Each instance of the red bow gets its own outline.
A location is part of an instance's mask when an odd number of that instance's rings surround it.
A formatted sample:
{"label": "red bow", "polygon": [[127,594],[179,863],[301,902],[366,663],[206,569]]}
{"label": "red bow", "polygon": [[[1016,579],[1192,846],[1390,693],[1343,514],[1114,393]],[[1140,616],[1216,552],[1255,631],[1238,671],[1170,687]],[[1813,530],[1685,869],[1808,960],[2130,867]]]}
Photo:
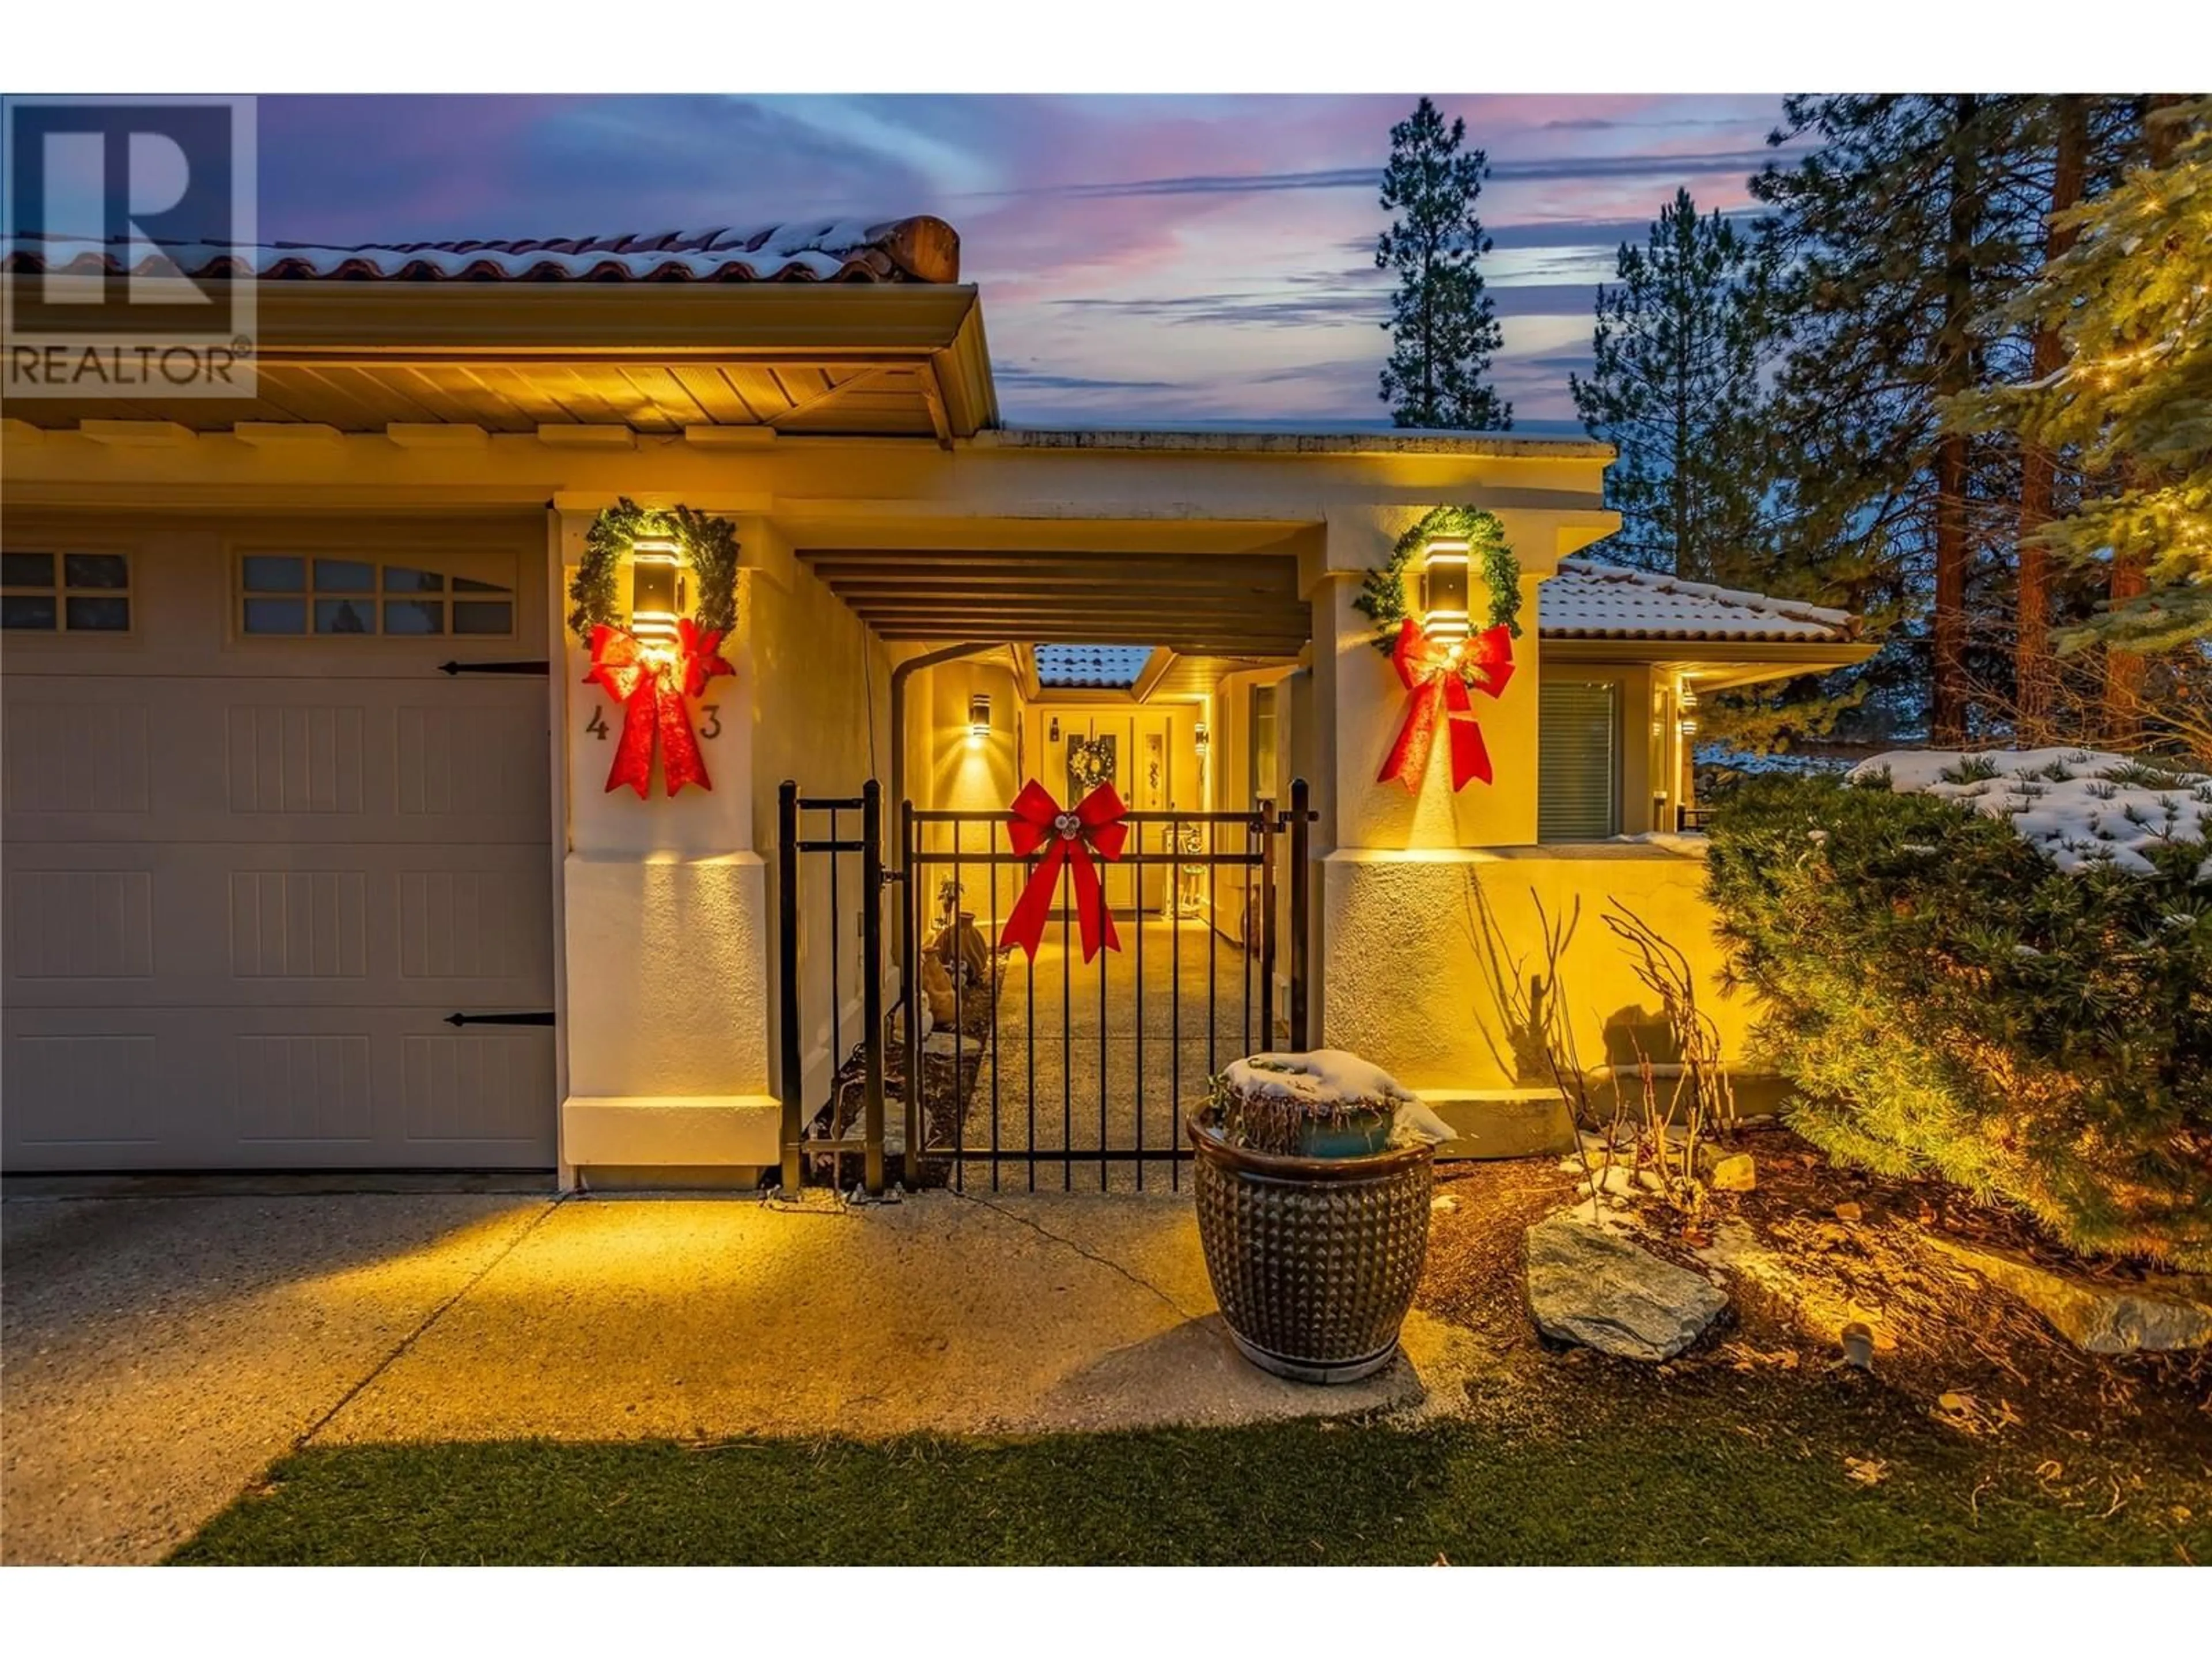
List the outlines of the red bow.
{"label": "red bow", "polygon": [[1417,792],[1429,758],[1442,704],[1449,737],[1452,787],[1455,793],[1472,778],[1492,781],[1492,764],[1470,702],[1469,681],[1493,699],[1501,694],[1513,671],[1510,629],[1502,623],[1455,647],[1429,639],[1419,623],[1409,617],[1403,622],[1392,655],[1393,663],[1413,699],[1378,781],[1399,781],[1410,792]]}
{"label": "red bow", "polygon": [[1092,853],[1109,861],[1118,860],[1126,841],[1125,807],[1109,782],[1094,787],[1073,811],[1063,811],[1048,791],[1032,778],[1012,802],[1008,833],[1014,853],[1025,858],[1044,845],[1045,855],[1034,869],[1001,934],[1000,949],[1019,945],[1034,961],[1064,863],[1072,870],[1085,963],[1095,957],[1102,939],[1107,949],[1120,949]]}
{"label": "red bow", "polygon": [[688,617],[678,621],[678,645],[673,653],[653,649],[626,630],[603,624],[594,627],[591,639],[592,666],[583,683],[598,683],[625,707],[623,731],[605,787],[609,793],[627,783],[643,799],[649,793],[654,739],[659,735],[665,791],[672,798],[689,782],[712,790],[690,722],[686,698],[700,696],[710,678],[734,673],[731,664],[718,653],[720,632],[702,630]]}

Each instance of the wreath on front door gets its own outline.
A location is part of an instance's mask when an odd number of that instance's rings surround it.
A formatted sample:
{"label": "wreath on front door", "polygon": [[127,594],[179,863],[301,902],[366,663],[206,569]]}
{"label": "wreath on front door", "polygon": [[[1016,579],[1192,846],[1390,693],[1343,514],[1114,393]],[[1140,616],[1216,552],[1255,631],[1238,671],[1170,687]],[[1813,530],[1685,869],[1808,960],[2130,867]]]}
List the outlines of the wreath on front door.
{"label": "wreath on front door", "polygon": [[[591,652],[591,669],[584,683],[600,684],[624,710],[622,732],[606,784],[608,793],[627,785],[642,799],[648,795],[657,747],[665,792],[672,797],[690,783],[712,790],[688,707],[712,678],[734,673],[719,647],[735,623],[738,545],[730,520],[695,513],[687,507],[644,508],[623,497],[597,515],[586,535],[585,554],[569,588],[568,629]],[[672,538],[680,548],[691,601],[691,614],[678,618],[676,640],[640,639],[618,594],[622,563],[640,539]],[[595,714],[592,730],[604,738],[606,728]]]}

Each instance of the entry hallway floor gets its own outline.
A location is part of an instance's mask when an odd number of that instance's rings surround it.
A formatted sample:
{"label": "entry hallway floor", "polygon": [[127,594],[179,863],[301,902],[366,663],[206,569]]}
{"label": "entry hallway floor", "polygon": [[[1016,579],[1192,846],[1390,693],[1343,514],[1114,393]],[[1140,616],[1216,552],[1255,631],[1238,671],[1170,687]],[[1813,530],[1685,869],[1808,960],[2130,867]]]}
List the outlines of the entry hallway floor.
{"label": "entry hallway floor", "polygon": [[1323,1391],[1267,1377],[1238,1358],[1219,1324],[1187,1196],[927,1194],[896,1204],[775,1208],[755,1198],[545,1197],[519,1191],[320,1191],[265,1183],[72,1183],[17,1178],[0,1205],[0,1557],[11,1563],[157,1561],[295,1447],[379,1442],[951,1433],[1218,1425],[1384,1408],[1446,1413],[1481,1359],[1469,1333],[1416,1312],[1399,1362],[1368,1383]]}

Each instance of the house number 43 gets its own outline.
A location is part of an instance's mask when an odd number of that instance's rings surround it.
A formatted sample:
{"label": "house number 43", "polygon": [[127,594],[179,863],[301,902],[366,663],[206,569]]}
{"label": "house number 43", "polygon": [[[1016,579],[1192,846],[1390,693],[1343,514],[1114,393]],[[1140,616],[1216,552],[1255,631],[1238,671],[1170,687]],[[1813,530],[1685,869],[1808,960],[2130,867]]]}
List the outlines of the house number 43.
{"label": "house number 43", "polygon": [[[718,704],[710,702],[699,705],[703,721],[696,734],[703,740],[712,740],[719,737],[721,730]],[[606,740],[609,732],[603,708],[593,707],[584,730],[601,741]]]}

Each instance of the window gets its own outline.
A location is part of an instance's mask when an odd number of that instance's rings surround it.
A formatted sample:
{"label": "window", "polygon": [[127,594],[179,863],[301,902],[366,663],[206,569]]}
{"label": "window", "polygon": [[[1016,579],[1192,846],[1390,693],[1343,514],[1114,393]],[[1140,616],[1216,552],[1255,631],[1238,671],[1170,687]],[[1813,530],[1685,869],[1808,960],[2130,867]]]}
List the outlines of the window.
{"label": "window", "polygon": [[129,556],[112,552],[9,551],[0,555],[0,626],[7,629],[53,632],[127,632],[132,627]]}
{"label": "window", "polygon": [[1543,842],[1601,840],[1619,833],[1619,689],[1611,682],[1556,681],[1546,677],[1540,684],[1539,839]]}
{"label": "window", "polygon": [[[482,568],[483,560],[465,556],[421,565],[386,562],[348,554],[329,555],[258,551],[241,554],[238,567],[240,624],[243,634],[257,636],[313,635],[399,637],[454,635],[506,636],[514,633],[514,593],[511,568],[501,574]],[[475,575],[460,574],[461,566],[477,568]],[[494,574],[506,574],[506,580],[488,580]]]}
{"label": "window", "polygon": [[1251,688],[1249,708],[1250,755],[1249,759],[1250,785],[1253,799],[1279,799],[1278,785],[1276,721],[1277,686],[1271,684]]}

